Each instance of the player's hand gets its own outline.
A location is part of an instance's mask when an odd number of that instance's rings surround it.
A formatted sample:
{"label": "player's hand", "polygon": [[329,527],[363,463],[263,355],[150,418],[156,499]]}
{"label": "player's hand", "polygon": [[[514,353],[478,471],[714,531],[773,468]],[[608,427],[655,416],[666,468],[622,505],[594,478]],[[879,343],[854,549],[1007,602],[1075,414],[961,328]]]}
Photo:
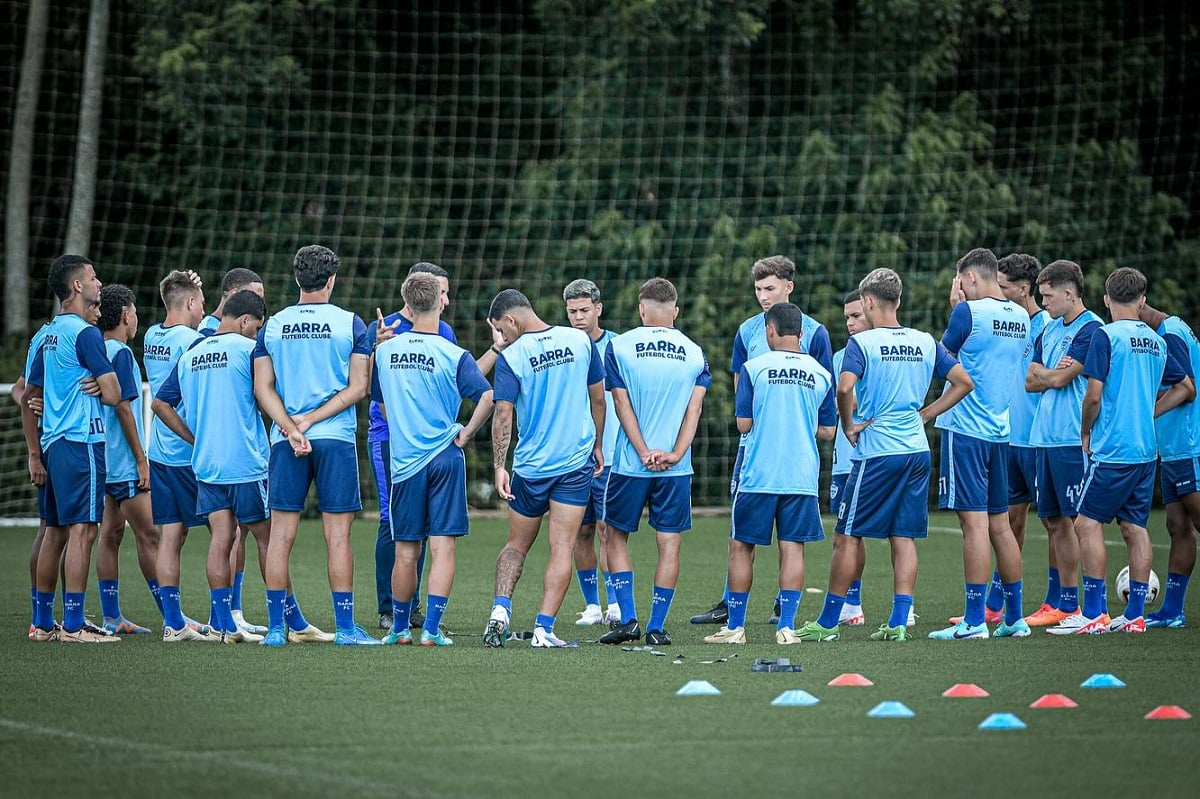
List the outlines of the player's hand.
{"label": "player's hand", "polygon": [[495,486],[500,497],[506,501],[513,500],[514,496],[511,489],[509,472],[502,467],[495,470]]}
{"label": "player's hand", "polygon": [[375,344],[376,348],[381,344],[395,337],[395,332],[400,323],[400,318],[389,324],[385,323],[384,315],[382,313],[381,309],[377,307],[376,311],[377,317],[376,339]]}
{"label": "player's hand", "polygon": [[453,443],[460,449],[464,449],[467,444],[471,441],[472,436],[468,435],[467,434],[466,428],[462,428],[456,436]]}
{"label": "player's hand", "polygon": [[37,396],[30,396],[26,403],[32,412],[37,416],[42,416],[44,408],[44,397],[39,395]]}
{"label": "player's hand", "polygon": [[203,289],[203,282],[199,275],[195,271],[188,269],[186,273],[189,279],[197,289]]}
{"label": "player's hand", "polygon": [[312,449],[311,442],[299,429],[295,429],[289,432],[287,439],[293,450],[295,457],[304,457],[312,453]]}
{"label": "player's hand", "polygon": [[40,486],[44,485],[46,477],[46,470],[39,454],[30,453],[28,457],[28,466],[31,483],[36,486]]}
{"label": "player's hand", "polygon": [[1055,368],[1057,370],[1063,370],[1069,368],[1075,364],[1075,360],[1069,356],[1064,356],[1058,363]]}
{"label": "player's hand", "polygon": [[487,323],[490,329],[492,336],[492,345],[498,350],[503,350],[509,343],[504,334],[496,327],[491,319],[486,319]]}
{"label": "player's hand", "polygon": [[595,477],[600,475],[603,470],[605,465],[604,462],[603,453],[601,444],[598,441],[593,450],[594,467],[593,476]]}
{"label": "player's hand", "polygon": [[148,462],[144,457],[138,461],[136,465],[138,477],[137,482],[138,487],[145,491],[150,490],[150,480]]}
{"label": "player's hand", "polygon": [[1082,442],[1082,448],[1087,459],[1091,459],[1093,452],[1090,444],[1091,438],[1091,432],[1081,434]]}
{"label": "player's hand", "polygon": [[963,291],[960,276],[956,274],[952,282],[949,295],[949,304],[953,309],[957,304],[966,300],[965,292]]}
{"label": "player's hand", "polygon": [[90,375],[80,379],[79,383],[81,391],[87,396],[98,397],[101,395],[99,384],[95,377]]}
{"label": "player's hand", "polygon": [[857,447],[858,442],[861,432],[867,428],[874,421],[871,419],[863,422],[854,424],[852,427],[844,431],[847,439],[850,443],[852,447]]}
{"label": "player's hand", "polygon": [[312,423],[305,414],[297,414],[289,417],[299,432],[306,434],[311,427]]}

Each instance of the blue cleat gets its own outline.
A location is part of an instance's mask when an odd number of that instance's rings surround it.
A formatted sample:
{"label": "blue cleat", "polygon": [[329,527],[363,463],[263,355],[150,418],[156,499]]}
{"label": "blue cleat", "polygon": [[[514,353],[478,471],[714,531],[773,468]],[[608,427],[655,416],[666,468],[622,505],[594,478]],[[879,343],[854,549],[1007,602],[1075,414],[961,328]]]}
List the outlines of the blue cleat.
{"label": "blue cleat", "polygon": [[1181,611],[1179,614],[1171,616],[1161,616],[1156,613],[1149,614],[1145,618],[1145,624],[1147,628],[1157,628],[1180,629],[1186,627],[1186,615]]}
{"label": "blue cleat", "polygon": [[974,626],[968,624],[964,621],[961,621],[950,627],[930,632],[927,637],[936,640],[962,640],[985,639],[990,636],[985,622]]}
{"label": "blue cleat", "polygon": [[287,642],[287,632],[286,628],[282,626],[269,628],[266,635],[260,643],[260,645],[271,647],[284,647]]}
{"label": "blue cleat", "polygon": [[432,634],[423,629],[420,638],[420,645],[429,647],[432,646],[450,646],[454,643],[452,639],[439,630],[436,634]]}
{"label": "blue cleat", "polygon": [[399,632],[389,632],[382,640],[383,645],[410,645],[413,643],[411,629],[407,628]]}
{"label": "blue cleat", "polygon": [[334,644],[341,646],[382,646],[384,642],[378,639],[373,639],[361,626],[357,625],[351,629],[338,629],[335,634]]}
{"label": "blue cleat", "polygon": [[999,638],[1004,637],[1029,637],[1031,634],[1031,629],[1026,621],[1022,617],[1012,625],[1002,622],[997,626],[993,633],[993,637]]}
{"label": "blue cleat", "polygon": [[104,618],[103,623],[103,627],[106,632],[111,635],[122,635],[149,634],[151,630],[131,622],[122,616],[117,618]]}

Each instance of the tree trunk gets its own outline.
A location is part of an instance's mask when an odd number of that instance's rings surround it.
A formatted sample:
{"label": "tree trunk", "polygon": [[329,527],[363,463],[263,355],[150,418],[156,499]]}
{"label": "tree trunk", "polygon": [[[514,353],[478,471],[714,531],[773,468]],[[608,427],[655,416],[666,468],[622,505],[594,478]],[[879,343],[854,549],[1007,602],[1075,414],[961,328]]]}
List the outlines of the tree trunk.
{"label": "tree trunk", "polygon": [[73,185],[68,228],[64,252],[87,255],[89,249],[95,199],[101,113],[103,100],[103,84],[107,34],[109,22],[109,0],[92,0],[91,5],[85,59]]}

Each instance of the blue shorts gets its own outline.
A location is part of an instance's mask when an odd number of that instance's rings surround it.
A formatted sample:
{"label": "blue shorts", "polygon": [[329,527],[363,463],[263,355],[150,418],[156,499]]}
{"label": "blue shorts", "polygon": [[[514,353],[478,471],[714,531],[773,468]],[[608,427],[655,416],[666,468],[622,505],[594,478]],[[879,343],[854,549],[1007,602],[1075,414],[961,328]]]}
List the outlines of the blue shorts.
{"label": "blue shorts", "polygon": [[838,513],[838,507],[846,485],[849,476],[849,472],[838,474],[832,474],[828,502],[828,513],[835,515]]}
{"label": "blue shorts", "polygon": [[430,536],[459,536],[468,534],[465,457],[464,451],[452,442],[420,471],[408,478],[391,486],[390,501],[390,527],[393,541],[421,541]]}
{"label": "blue shorts", "polygon": [[154,523],[160,526],[181,523],[187,528],[203,526],[207,524],[206,516],[196,514],[197,500],[197,482],[191,466],[169,466],[151,460],[150,467],[152,514]]}
{"label": "blue shorts", "polygon": [[730,492],[730,502],[733,503],[737,496],[740,480],[740,471],[744,460],[745,446],[739,446],[737,452],[731,475]]}
{"label": "blue shorts", "polygon": [[1008,462],[1009,445],[1005,442],[992,442],[953,431],[943,429],[941,439],[939,494],[939,508],[960,511],[985,511],[990,514],[1006,513],[1009,505]]}
{"label": "blue shorts", "polygon": [[1085,456],[1081,445],[1060,447],[1038,448],[1037,493],[1036,502],[1039,518],[1051,518],[1065,516],[1073,517],[1077,515],[1079,500],[1086,469]]}
{"label": "blue shorts", "polygon": [[105,486],[105,448],[103,443],[89,444],[71,441],[61,438],[50,444],[42,454],[46,470],[45,519],[48,526],[65,527],[76,524],[99,523],[103,514]]}
{"label": "blue shorts", "polygon": [[590,497],[586,507],[582,525],[593,525],[598,520],[603,520],[605,513],[605,504],[604,499],[611,470],[611,467],[606,466],[599,475],[593,478]]}
{"label": "blue shorts", "polygon": [[681,533],[691,529],[691,475],[680,475],[628,476],[613,473],[609,479],[605,501],[606,513],[604,520],[610,528],[626,533],[637,533],[642,511],[648,502],[650,507],[649,518],[650,526],[656,531],[666,533]]}
{"label": "blue shorts", "polygon": [[269,508],[287,512],[300,512],[304,510],[309,488],[315,483],[319,510],[324,513],[343,513],[361,511],[356,447],[353,442],[330,439],[310,440],[312,451],[305,457],[296,457],[289,442],[281,440],[271,447],[269,474]]}
{"label": "blue shorts", "polygon": [[137,481],[123,481],[114,483],[106,483],[105,488],[105,493],[119,504],[142,493],[146,493],[146,491],[138,487]]}
{"label": "blue shorts", "polygon": [[39,517],[44,523],[47,517],[47,487],[45,479],[42,485],[37,487],[37,498]]}
{"label": "blue shorts", "polygon": [[1199,490],[1197,486],[1197,477],[1200,472],[1200,458],[1193,458],[1161,462],[1161,483],[1162,503],[1166,505],[1181,501],[1183,497]]}
{"label": "blue shorts", "polygon": [[1079,514],[1102,523],[1110,523],[1114,518],[1143,527],[1147,526],[1153,497],[1156,462],[1129,464],[1107,464],[1092,461],[1084,483],[1078,510]]}
{"label": "blue shorts", "polygon": [[757,546],[770,546],[772,539],[773,528],[780,542],[806,543],[823,540],[824,534],[817,497],[810,495],[785,495],[744,492],[735,497],[732,515],[732,538],[740,542]]}
{"label": "blue shorts", "polygon": [[529,518],[541,518],[549,509],[550,501],[586,508],[591,494],[595,465],[594,460],[589,457],[588,462],[581,468],[568,473],[547,478],[525,478],[518,474],[512,476],[510,488],[514,496],[509,502],[510,508],[519,515]]}
{"label": "blue shorts", "polygon": [[1038,450],[1032,447],[1010,445],[1008,452],[1008,501],[1010,505],[1015,505],[1033,502],[1036,497]]}
{"label": "blue shorts", "polygon": [[390,471],[390,443],[388,439],[369,442],[368,447],[377,492],[380,523],[386,523],[390,518],[390,494],[391,490]]}
{"label": "blue shorts", "polygon": [[928,531],[928,492],[932,458],[928,452],[880,456],[854,461],[840,505],[835,531],[852,536],[884,539],[890,537],[925,538]]}
{"label": "blue shorts", "polygon": [[197,515],[206,517],[211,513],[231,509],[235,518],[240,524],[252,524],[269,518],[270,514],[267,505],[268,488],[266,478],[243,483],[227,484],[215,484],[197,481]]}

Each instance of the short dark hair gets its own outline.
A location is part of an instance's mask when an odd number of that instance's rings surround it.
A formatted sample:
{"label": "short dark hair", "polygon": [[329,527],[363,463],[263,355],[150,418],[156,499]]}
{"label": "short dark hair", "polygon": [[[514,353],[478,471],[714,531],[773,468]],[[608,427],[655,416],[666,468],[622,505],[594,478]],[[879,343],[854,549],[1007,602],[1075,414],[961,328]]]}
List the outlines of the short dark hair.
{"label": "short dark hair", "polygon": [[223,296],[234,291],[243,289],[254,283],[263,283],[261,276],[252,270],[240,267],[231,269],[223,276],[220,285],[220,290]]}
{"label": "short dark hair", "polygon": [[126,286],[119,284],[103,285],[100,292],[99,307],[100,315],[97,325],[101,331],[110,331],[116,329],[120,324],[125,309],[135,305],[136,299],[134,292]]}
{"label": "short dark hair", "polygon": [[1122,267],[1117,269],[1105,280],[1105,291],[1111,301],[1121,304],[1127,304],[1135,301],[1146,294],[1148,283],[1146,276],[1138,270],[1130,267]]}
{"label": "short dark hair", "polygon": [[226,301],[223,312],[223,318],[236,318],[246,314],[256,319],[263,320],[266,316],[266,305],[264,299],[255,292],[243,289],[230,296]]}
{"label": "short dark hair", "polygon": [[404,304],[414,312],[423,314],[432,312],[437,309],[441,293],[441,288],[437,277],[434,273],[424,272],[415,272],[409,274],[402,285],[401,292]]}
{"label": "short dark hair", "polygon": [[420,273],[425,273],[449,280],[450,276],[447,270],[435,264],[428,262],[419,262],[409,267],[408,276]]}
{"label": "short dark hair", "polygon": [[755,282],[770,277],[776,277],[785,281],[792,281],[796,268],[795,263],[784,255],[773,255],[756,261],[752,267],[752,274]]}
{"label": "short dark hair", "polygon": [[295,278],[301,290],[307,292],[317,291],[323,288],[330,278],[336,274],[340,263],[338,256],[330,249],[320,245],[308,245],[297,251],[294,260],[294,272]]}
{"label": "short dark hair", "polygon": [[902,281],[898,274],[890,268],[876,268],[860,281],[859,288],[862,295],[870,295],[877,300],[894,305],[898,304],[902,294]]}
{"label": "short dark hair", "polygon": [[516,289],[504,289],[494,298],[489,309],[489,319],[498,320],[516,308],[532,308],[530,301],[523,293]]}
{"label": "short dark hair", "polygon": [[597,285],[592,280],[581,278],[572,281],[564,287],[563,294],[564,302],[579,299],[587,299],[594,304],[598,304],[601,300],[601,293]]}
{"label": "short dark hair", "polygon": [[794,336],[798,337],[802,336],[803,314],[797,306],[788,302],[774,304],[766,311],[764,316],[765,324],[773,327],[778,336]]}
{"label": "short dark hair", "polygon": [[1066,260],[1057,260],[1047,265],[1038,275],[1037,280],[1038,286],[1045,283],[1054,288],[1060,288],[1067,284],[1073,285],[1078,295],[1082,295],[1084,287],[1084,281],[1081,268],[1077,263]]}
{"label": "short dark hair", "polygon": [[51,264],[48,277],[49,287],[60,302],[70,299],[73,293],[71,284],[77,277],[81,269],[87,265],[92,265],[91,261],[84,256],[69,254],[58,256]]}
{"label": "short dark hair", "polygon": [[200,294],[201,292],[187,272],[180,270],[173,270],[165,276],[159,285],[160,295],[165,306],[169,309],[179,307],[186,298]]}
{"label": "short dark hair", "polygon": [[957,261],[956,269],[959,274],[969,269],[977,272],[984,279],[996,280],[998,264],[995,254],[990,249],[984,248],[974,248]]}
{"label": "short dark hair", "polygon": [[1012,253],[1000,259],[997,265],[998,272],[1003,273],[1011,282],[1026,282],[1032,287],[1036,284],[1037,278],[1042,269],[1040,262],[1034,256],[1022,253]]}
{"label": "short dark hair", "polygon": [[860,302],[862,298],[862,292],[858,289],[854,289],[845,295],[843,301],[843,305],[847,305],[856,302]]}
{"label": "short dark hair", "polygon": [[678,299],[678,293],[675,286],[667,279],[659,277],[648,279],[638,290],[638,302],[647,301],[669,304],[675,304]]}

